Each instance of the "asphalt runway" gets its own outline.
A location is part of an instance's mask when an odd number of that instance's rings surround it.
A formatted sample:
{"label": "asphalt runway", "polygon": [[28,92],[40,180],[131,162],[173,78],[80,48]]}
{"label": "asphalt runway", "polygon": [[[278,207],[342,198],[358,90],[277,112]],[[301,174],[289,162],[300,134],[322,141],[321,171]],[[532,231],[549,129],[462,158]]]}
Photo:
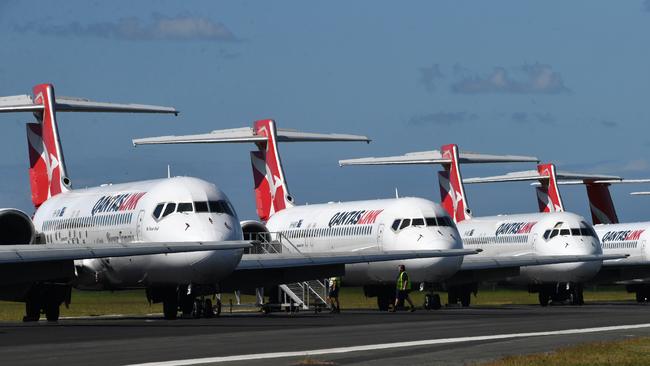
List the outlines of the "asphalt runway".
{"label": "asphalt runway", "polygon": [[[589,304],[581,307],[555,306],[544,308],[537,306],[515,306],[441,309],[437,311],[420,310],[414,313],[382,313],[375,311],[351,311],[338,314],[288,313],[260,314],[226,314],[214,319],[182,319],[167,322],[158,316],[126,318],[121,317],[65,319],[56,324],[40,323],[0,323],[0,358],[3,364],[116,365],[185,360],[189,361],[169,365],[199,363],[237,365],[294,365],[305,359],[304,352],[326,349],[310,359],[344,365],[359,365],[430,364],[461,365],[515,354],[548,351],[567,345],[590,341],[617,339],[634,336],[650,336],[650,306],[631,303]],[[598,329],[604,327],[631,325],[638,328]],[[526,334],[521,333],[550,332],[572,330],[564,333]],[[278,355],[277,352],[299,352]],[[356,346],[368,346],[362,350]]]}

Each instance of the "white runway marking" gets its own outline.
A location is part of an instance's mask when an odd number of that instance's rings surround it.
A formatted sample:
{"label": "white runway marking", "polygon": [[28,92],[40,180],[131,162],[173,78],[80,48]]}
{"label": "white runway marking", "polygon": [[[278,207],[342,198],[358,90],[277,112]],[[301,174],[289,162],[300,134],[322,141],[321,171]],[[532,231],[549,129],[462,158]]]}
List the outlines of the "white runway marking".
{"label": "white runway marking", "polygon": [[298,351],[266,353],[200,358],[136,364],[130,366],[177,366],[227,362],[296,357],[301,357],[318,355],[348,353],[348,352],[369,351],[421,346],[491,340],[508,339],[543,336],[580,334],[646,328],[650,328],[650,323],[640,324],[561,330],[540,332],[501,334],[494,335],[448,338],[388,343],[343,347]]}

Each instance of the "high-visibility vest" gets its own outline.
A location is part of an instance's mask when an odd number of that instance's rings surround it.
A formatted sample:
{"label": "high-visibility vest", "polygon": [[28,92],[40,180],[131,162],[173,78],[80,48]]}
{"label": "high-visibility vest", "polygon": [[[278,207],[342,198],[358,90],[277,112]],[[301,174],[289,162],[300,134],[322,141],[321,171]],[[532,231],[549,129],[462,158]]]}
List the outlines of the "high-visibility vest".
{"label": "high-visibility vest", "polygon": [[[406,289],[404,290],[409,290],[411,289],[411,285],[409,277],[406,271],[404,271],[399,273],[397,280],[397,289],[399,290]],[[404,284],[405,282],[405,286],[404,288]]]}

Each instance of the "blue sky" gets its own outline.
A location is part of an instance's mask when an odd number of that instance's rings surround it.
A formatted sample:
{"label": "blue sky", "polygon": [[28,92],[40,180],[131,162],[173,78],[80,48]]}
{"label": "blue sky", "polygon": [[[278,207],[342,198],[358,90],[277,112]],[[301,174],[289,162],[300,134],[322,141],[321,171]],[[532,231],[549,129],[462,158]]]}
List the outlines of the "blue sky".
{"label": "blue sky", "polygon": [[[171,105],[182,111],[180,117],[132,115],[58,114],[68,171],[76,187],[161,177],[170,163],[174,175],[198,176],[219,185],[230,197],[243,219],[255,216],[248,145],[131,147],[133,137],[206,132],[213,129],[250,126],[255,119],[274,118],[280,126],[310,131],[365,134],[373,138],[373,144],[285,144],[280,147],[291,192],[300,203],[390,197],[397,186],[401,194],[439,199],[434,166],[338,168],[339,159],[434,149],[449,142],[469,151],[534,155],[563,169],[622,175],[629,178],[650,177],[649,97],[650,93],[650,1],[415,1],[406,3],[374,1],[311,3],[302,1],[186,1],[68,1],[64,2],[0,0],[0,95],[27,94],[36,83],[53,82],[58,95],[81,96],[96,100]],[[2,114],[0,203],[31,212],[24,124],[32,118],[27,114]],[[527,184],[468,186],[469,205],[477,215],[536,211],[534,191]],[[649,219],[648,198],[629,197],[630,190],[650,190],[649,186],[622,186],[611,189],[622,221]],[[588,208],[584,188],[565,188],[563,197],[568,208],[588,216]],[[530,165],[465,166],[464,177],[534,168]]]}

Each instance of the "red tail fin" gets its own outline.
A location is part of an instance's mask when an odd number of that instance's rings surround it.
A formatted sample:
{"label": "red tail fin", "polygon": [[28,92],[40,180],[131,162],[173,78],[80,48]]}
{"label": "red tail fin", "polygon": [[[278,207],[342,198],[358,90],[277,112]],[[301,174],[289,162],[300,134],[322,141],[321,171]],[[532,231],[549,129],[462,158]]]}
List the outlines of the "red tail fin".
{"label": "red tail fin", "polygon": [[538,204],[541,212],[560,212],[564,211],[564,208],[557,183],[555,168],[554,164],[539,164],[537,168],[540,175],[549,177],[549,179],[541,181],[542,186],[536,189],[537,193]]}
{"label": "red tail fin", "polygon": [[608,188],[610,184],[604,183],[586,183],[586,187],[589,200],[593,224],[610,224],[619,223],[615,208]]}
{"label": "red tail fin", "polygon": [[251,152],[251,157],[255,187],[255,195],[258,215],[262,221],[266,221],[275,213],[285,208],[293,206],[293,200],[289,194],[277,146],[277,137],[275,122],[272,120],[262,120],[254,122],[254,133],[259,136],[267,137],[267,141],[261,142],[257,142],[258,150]]}
{"label": "red tail fin", "polygon": [[33,204],[38,207],[46,200],[54,195],[70,190],[70,182],[66,172],[64,159],[59,138],[55,107],[55,98],[53,86],[49,84],[40,84],[33,88],[34,104],[42,104],[45,109],[41,112],[35,113],[38,123],[31,123],[27,125],[28,145],[30,160],[30,166],[29,170]]}
{"label": "red tail fin", "polygon": [[456,144],[451,144],[442,146],[441,150],[442,158],[451,160],[451,162],[443,164],[444,171],[439,172],[439,183],[441,195],[441,203],[443,207],[454,220],[456,223],[472,217],[468,208],[458,162],[458,148]]}

